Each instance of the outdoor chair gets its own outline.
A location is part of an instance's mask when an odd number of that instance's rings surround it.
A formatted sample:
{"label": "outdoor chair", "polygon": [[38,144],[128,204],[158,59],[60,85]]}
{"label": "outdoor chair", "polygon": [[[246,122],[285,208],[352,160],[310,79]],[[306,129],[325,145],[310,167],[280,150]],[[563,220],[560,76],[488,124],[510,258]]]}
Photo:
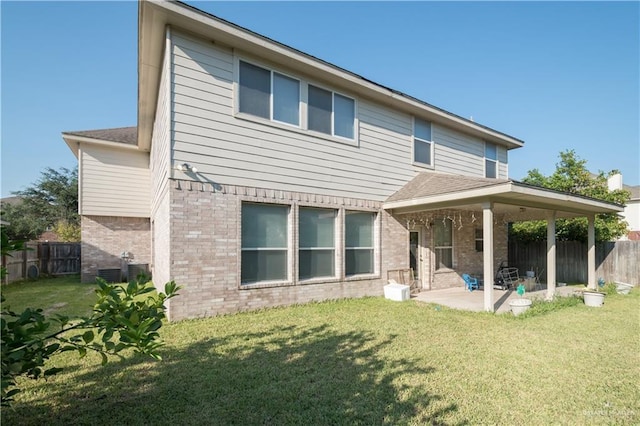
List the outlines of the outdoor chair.
{"label": "outdoor chair", "polygon": [[478,279],[470,276],[469,274],[463,274],[462,277],[465,283],[465,288],[469,291],[473,291],[473,289],[479,289]]}
{"label": "outdoor chair", "polygon": [[419,282],[416,278],[414,272],[412,268],[406,268],[402,269],[388,270],[387,273],[387,281],[394,280],[396,283],[409,286],[411,295],[417,294],[420,290],[419,286]]}

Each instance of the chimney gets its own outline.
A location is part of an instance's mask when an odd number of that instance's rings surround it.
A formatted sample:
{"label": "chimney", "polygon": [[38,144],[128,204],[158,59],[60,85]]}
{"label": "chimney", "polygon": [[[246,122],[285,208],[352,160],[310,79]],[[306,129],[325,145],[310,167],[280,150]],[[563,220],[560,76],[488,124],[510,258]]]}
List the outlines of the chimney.
{"label": "chimney", "polygon": [[623,188],[623,185],[622,176],[620,173],[616,173],[608,178],[607,180],[608,186],[609,191],[619,190]]}

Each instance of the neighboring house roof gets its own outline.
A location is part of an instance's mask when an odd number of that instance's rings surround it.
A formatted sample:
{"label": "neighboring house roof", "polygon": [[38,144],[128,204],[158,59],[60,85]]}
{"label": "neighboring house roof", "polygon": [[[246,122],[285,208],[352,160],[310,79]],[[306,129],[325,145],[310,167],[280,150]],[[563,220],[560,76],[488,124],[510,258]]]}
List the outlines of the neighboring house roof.
{"label": "neighboring house roof", "polygon": [[165,39],[166,27],[181,28],[205,38],[227,45],[246,53],[267,59],[271,62],[286,64],[291,69],[322,80],[330,80],[332,84],[375,101],[447,126],[494,143],[505,146],[509,149],[523,147],[524,141],[457,115],[396,90],[392,89],[330,63],[181,2],[151,1],[140,1],[139,6],[139,20],[138,43],[139,47],[138,68],[138,107],[139,145],[141,150],[149,150],[156,106],[162,61],[165,47],[159,41]]}
{"label": "neighboring house roof", "polygon": [[108,145],[113,147],[137,149],[137,126],[127,127],[79,131],[68,131],[62,133],[63,138],[76,157],[78,156],[78,143],[82,142],[103,145]]}
{"label": "neighboring house roof", "polygon": [[3,204],[15,205],[20,203],[22,202],[22,198],[19,196],[13,196],[9,197],[5,197],[0,199],[0,203]]}
{"label": "neighboring house roof", "polygon": [[640,200],[640,185],[633,186],[627,185],[623,185],[623,189],[628,191],[631,193],[630,200]]}
{"label": "neighboring house roof", "polygon": [[622,212],[623,206],[583,196],[530,185],[510,179],[493,179],[425,172],[418,175],[386,200],[383,207],[388,210],[392,209],[400,213],[421,210],[431,210],[447,208],[478,209],[484,203],[494,203],[499,206],[496,211],[506,213],[519,213],[518,220],[544,219],[550,210],[558,212],[558,217],[571,217],[594,213]]}
{"label": "neighboring house roof", "polygon": [[630,231],[627,236],[628,240],[636,241],[640,241],[640,231]]}

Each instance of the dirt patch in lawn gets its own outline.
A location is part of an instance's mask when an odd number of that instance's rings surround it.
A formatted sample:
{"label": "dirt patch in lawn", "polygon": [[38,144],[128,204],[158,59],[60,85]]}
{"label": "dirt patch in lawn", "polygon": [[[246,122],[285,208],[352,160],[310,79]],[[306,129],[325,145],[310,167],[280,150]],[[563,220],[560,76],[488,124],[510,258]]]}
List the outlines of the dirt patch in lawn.
{"label": "dirt patch in lawn", "polygon": [[54,312],[67,305],[67,303],[65,302],[60,302],[52,305],[44,311],[45,316],[48,315],[49,315]]}

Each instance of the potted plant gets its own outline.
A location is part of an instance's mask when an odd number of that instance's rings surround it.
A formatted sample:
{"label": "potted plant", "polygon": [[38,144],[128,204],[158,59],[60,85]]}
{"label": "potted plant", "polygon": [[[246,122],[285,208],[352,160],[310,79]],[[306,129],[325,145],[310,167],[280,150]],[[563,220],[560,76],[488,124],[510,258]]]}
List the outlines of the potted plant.
{"label": "potted plant", "polygon": [[604,287],[605,283],[604,279],[600,278],[598,280],[598,288],[590,288],[588,287],[583,290],[583,296],[584,302],[586,306],[595,307],[601,307],[604,302],[605,293],[599,289]]}
{"label": "potted plant", "polygon": [[525,293],[525,287],[522,283],[518,285],[516,292],[520,297],[509,302],[509,305],[514,315],[517,316],[522,313],[529,309],[532,303],[531,299],[526,299],[522,297]]}
{"label": "potted plant", "polygon": [[633,287],[633,286],[634,285],[621,282],[615,282],[616,286],[616,290],[618,294],[628,294]]}

